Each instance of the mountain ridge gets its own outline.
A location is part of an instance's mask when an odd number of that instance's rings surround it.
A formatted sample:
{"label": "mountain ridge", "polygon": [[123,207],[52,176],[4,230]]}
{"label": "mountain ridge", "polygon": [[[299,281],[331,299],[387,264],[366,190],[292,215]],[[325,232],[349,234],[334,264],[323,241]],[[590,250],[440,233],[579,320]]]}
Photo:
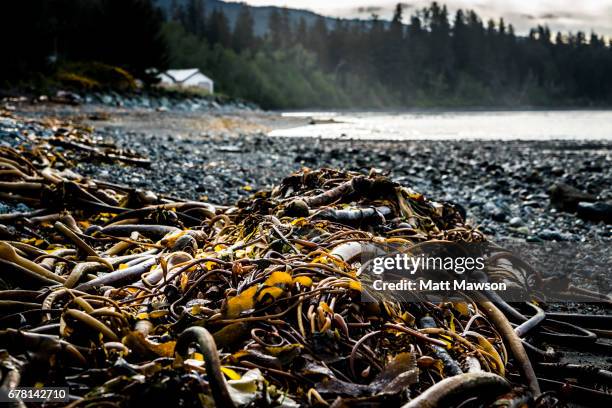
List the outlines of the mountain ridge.
{"label": "mountain ridge", "polygon": [[[239,12],[244,5],[249,8],[254,20],[254,31],[257,36],[262,36],[267,32],[269,15],[275,10],[280,12],[286,9],[288,13],[290,22],[294,27],[302,17],[308,26],[312,26],[318,18],[323,18],[329,30],[335,25],[338,20],[356,23],[367,23],[369,20],[357,19],[349,19],[330,17],[324,16],[308,10],[290,8],[286,8],[275,6],[252,6],[245,3],[230,2],[226,2],[219,0],[204,0],[205,14],[207,15],[216,9],[222,11],[228,19],[230,27],[234,28]],[[153,4],[157,5],[164,13],[166,17],[169,16],[170,9],[174,0],[153,0]],[[189,0],[175,0],[176,4],[185,6]],[[387,20],[382,23],[388,24]]]}

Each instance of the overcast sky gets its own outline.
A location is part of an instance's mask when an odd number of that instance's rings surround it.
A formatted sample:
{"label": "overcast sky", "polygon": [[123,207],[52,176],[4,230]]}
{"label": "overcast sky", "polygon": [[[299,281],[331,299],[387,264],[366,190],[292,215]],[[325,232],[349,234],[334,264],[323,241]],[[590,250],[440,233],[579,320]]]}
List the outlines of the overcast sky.
{"label": "overcast sky", "polygon": [[[447,0],[438,2],[448,5],[451,11],[461,8],[475,9],[484,19],[503,17],[515,26],[517,32],[526,33],[528,29],[539,24],[548,24],[551,30],[574,31],[582,30],[588,32],[594,29],[597,33],[612,37],[612,0]],[[252,5],[272,5],[311,10],[321,14],[331,16],[368,18],[373,12],[384,18],[390,18],[397,0],[246,0],[241,0]],[[431,0],[399,0],[405,4],[408,15],[411,10],[420,8],[431,3]]]}

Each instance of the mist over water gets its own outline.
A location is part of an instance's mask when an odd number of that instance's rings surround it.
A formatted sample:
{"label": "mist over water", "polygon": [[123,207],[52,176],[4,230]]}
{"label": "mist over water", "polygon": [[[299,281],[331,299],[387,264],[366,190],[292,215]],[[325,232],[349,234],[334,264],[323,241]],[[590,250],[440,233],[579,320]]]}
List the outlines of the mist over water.
{"label": "mist over water", "polygon": [[286,129],[278,129],[269,133],[270,136],[366,139],[379,139],[406,140],[415,139],[438,140],[553,140],[557,139],[574,140],[612,140],[612,110],[558,110],[554,111],[535,110],[533,111],[468,111],[402,112],[285,112],[282,116],[312,118],[314,124]]}

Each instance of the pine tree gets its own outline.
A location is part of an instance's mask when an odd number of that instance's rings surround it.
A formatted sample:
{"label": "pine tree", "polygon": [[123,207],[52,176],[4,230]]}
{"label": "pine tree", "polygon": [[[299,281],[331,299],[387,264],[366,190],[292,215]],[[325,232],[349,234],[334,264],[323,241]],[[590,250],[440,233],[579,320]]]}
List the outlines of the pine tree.
{"label": "pine tree", "polygon": [[311,50],[317,55],[322,66],[327,67],[329,66],[328,55],[328,30],[324,17],[319,16],[312,27],[310,29],[307,38],[306,47]]}
{"label": "pine tree", "polygon": [[172,0],[170,6],[169,11],[169,15],[170,19],[174,21],[183,22],[184,20],[183,11],[184,13],[183,8],[179,5],[177,0]]}
{"label": "pine tree", "polygon": [[281,15],[275,7],[270,13],[268,19],[268,35],[270,39],[271,43],[273,47],[278,48],[282,47],[282,43],[283,43],[281,35],[282,28]]}
{"label": "pine tree", "polygon": [[254,22],[249,7],[243,5],[237,18],[232,36],[232,41],[233,47],[236,52],[240,52],[247,49],[255,47]]}
{"label": "pine tree", "polygon": [[205,37],[205,18],[206,20],[205,11],[204,0],[189,0],[186,9],[183,14],[184,25],[188,32],[190,32],[201,38]]}
{"label": "pine tree", "polygon": [[431,43],[430,44],[430,59],[433,71],[437,71],[435,75],[446,75],[449,71],[451,67],[452,55],[450,51],[450,24],[448,18],[448,11],[446,6],[440,7],[437,2],[433,2],[427,14],[430,20]]}
{"label": "pine tree", "polygon": [[300,18],[295,32],[294,41],[299,43],[300,42],[304,43],[303,42],[307,41],[308,29],[306,22],[306,21],[302,15]]}
{"label": "pine tree", "polygon": [[398,3],[395,8],[393,16],[390,24],[390,28],[391,38],[396,40],[399,39],[401,40],[403,37],[403,33],[404,29],[403,24],[403,5],[400,3]]}
{"label": "pine tree", "polygon": [[206,36],[210,44],[213,45],[218,44],[225,48],[229,48],[232,42],[232,38],[227,18],[221,10],[215,9],[210,15],[207,24]]}
{"label": "pine tree", "polygon": [[498,26],[499,26],[499,33],[501,36],[505,36],[506,32],[506,27],[505,22],[503,18],[500,18]]}
{"label": "pine tree", "polygon": [[282,47],[286,47],[289,46],[293,37],[291,24],[288,9],[283,7],[280,17],[280,30],[279,35]]}
{"label": "pine tree", "polygon": [[469,33],[463,10],[458,9],[455,15],[453,26],[452,46],[453,50],[454,58],[457,68],[462,71],[468,67],[470,55],[469,54]]}

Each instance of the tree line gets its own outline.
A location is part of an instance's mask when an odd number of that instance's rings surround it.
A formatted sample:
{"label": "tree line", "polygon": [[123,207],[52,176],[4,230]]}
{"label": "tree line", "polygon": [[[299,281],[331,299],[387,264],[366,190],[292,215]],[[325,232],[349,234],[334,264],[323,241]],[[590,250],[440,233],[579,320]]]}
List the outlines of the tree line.
{"label": "tree line", "polygon": [[[391,21],[383,21],[375,15],[368,21],[337,20],[332,24],[322,17],[308,25],[303,18],[296,21],[286,9],[274,9],[269,15],[267,33],[262,36],[255,35],[253,18],[248,7],[243,6],[233,26],[221,10],[206,10],[203,0],[174,1],[164,17],[148,0],[29,0],[25,2],[8,2],[0,7],[17,9],[31,23],[26,26],[2,12],[0,30],[8,39],[35,30],[39,38],[28,42],[27,49],[16,43],[9,47],[10,55],[17,56],[0,68],[3,78],[52,68],[49,55],[65,60],[94,60],[123,67],[142,78],[149,67],[168,68],[198,67],[215,80],[217,89],[226,94],[252,100],[268,108],[329,107],[359,107],[563,105],[609,105],[612,101],[612,43],[594,33],[552,33],[547,26],[534,27],[526,36],[517,35],[513,27],[502,19],[485,21],[472,10],[458,10],[451,16],[446,6],[435,2],[407,16],[401,4],[397,5]],[[29,2],[37,6],[21,6]]]}
{"label": "tree line", "polygon": [[137,77],[147,79],[146,70],[151,67],[164,67],[167,63],[167,48],[161,33],[163,14],[148,0],[13,0],[0,2],[0,36],[3,40],[0,68],[0,85],[11,87],[24,80],[32,81],[53,74],[63,62],[95,61],[124,68]]}
{"label": "tree line", "polygon": [[[255,38],[249,9],[244,7],[232,32],[222,12],[209,13],[208,28],[202,29],[202,37],[211,44],[233,49],[236,53],[249,52],[253,53],[302,48],[315,56],[317,67],[332,77],[334,85],[344,90],[361,82],[370,83],[375,93],[385,92],[386,97],[378,96],[375,102],[400,106],[439,105],[493,105],[608,104],[612,101],[612,43],[594,33],[552,33],[547,26],[537,26],[526,36],[517,36],[513,26],[502,19],[484,21],[475,11],[458,9],[451,17],[446,6],[433,2],[430,6],[417,11],[406,18],[402,4],[397,4],[391,22],[382,21],[375,15],[368,21],[337,20],[331,28],[321,16],[313,25],[307,25],[303,18],[291,25],[287,10],[273,10],[269,17],[267,34],[262,38]],[[187,20],[175,17],[190,32],[195,32]],[[190,0],[187,4],[198,4],[201,0]],[[364,101],[350,101],[357,106]]]}

